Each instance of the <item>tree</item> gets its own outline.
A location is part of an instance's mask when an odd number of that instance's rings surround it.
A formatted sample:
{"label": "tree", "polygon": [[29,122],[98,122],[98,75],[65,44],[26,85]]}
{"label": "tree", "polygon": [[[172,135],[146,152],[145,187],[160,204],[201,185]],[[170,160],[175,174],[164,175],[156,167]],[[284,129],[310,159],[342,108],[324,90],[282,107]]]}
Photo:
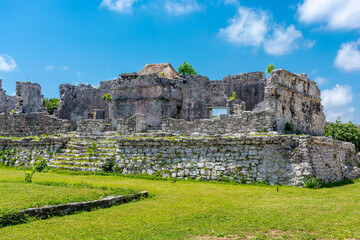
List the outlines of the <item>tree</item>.
{"label": "tree", "polygon": [[112,97],[110,94],[106,94],[104,95],[103,95],[102,99],[106,101],[111,101]]}
{"label": "tree", "polygon": [[266,72],[270,74],[271,74],[272,70],[276,69],[275,68],[275,65],[274,67],[273,63],[272,63],[268,65],[267,68]]}
{"label": "tree", "polygon": [[232,97],[231,95],[230,100],[234,100],[236,98],[236,94],[235,90],[232,94]]}
{"label": "tree", "polygon": [[184,63],[178,67],[178,71],[180,75],[196,75],[197,73],[193,68],[191,64],[188,64],[185,60]]}
{"label": "tree", "polygon": [[59,99],[54,98],[48,99],[49,98],[44,98],[43,101],[43,107],[46,107],[49,114],[53,114],[54,110],[57,110],[58,108],[59,103]]}
{"label": "tree", "polygon": [[354,124],[350,122],[348,123],[344,123],[340,120],[339,116],[335,123],[331,123],[326,126],[325,129],[325,135],[328,136],[332,136],[333,138],[334,139],[342,141],[350,142],[354,144],[357,151],[360,151],[360,129]]}

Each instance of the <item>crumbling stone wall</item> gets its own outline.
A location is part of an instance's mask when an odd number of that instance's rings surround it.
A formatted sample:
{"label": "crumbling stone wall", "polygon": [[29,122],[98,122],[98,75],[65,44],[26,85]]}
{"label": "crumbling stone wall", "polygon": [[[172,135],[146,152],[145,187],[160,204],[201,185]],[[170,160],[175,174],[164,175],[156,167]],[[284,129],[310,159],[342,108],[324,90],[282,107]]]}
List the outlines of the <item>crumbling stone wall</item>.
{"label": "crumbling stone wall", "polygon": [[305,74],[294,74],[285,70],[280,69],[278,70],[273,70],[267,82],[265,90],[265,105],[266,109],[275,111],[276,115],[276,129],[280,132],[284,132],[286,123],[290,123],[293,126],[294,130],[298,130],[304,133],[314,135],[324,135],[325,117],[321,103],[321,96],[320,91],[316,85],[316,83],[307,78]]}
{"label": "crumbling stone wall", "polygon": [[60,85],[60,98],[59,107],[57,111],[55,111],[55,116],[60,118],[69,120],[72,126],[72,129],[76,129],[76,126],[80,123],[82,119],[87,119],[92,112],[92,109],[101,109],[105,110],[105,121],[109,123],[109,102],[102,99],[103,95],[110,93],[110,88],[112,84],[112,81],[104,81],[100,83],[99,88],[95,88],[90,85],[85,85],[81,84],[78,86],[68,84],[64,84]]}
{"label": "crumbling stone wall", "polygon": [[254,109],[256,105],[264,100],[264,90],[266,82],[266,77],[264,72],[252,72],[250,73],[241,73],[237,75],[230,75],[225,77],[222,81],[225,86],[226,96],[230,97],[234,91],[237,95],[237,99],[244,101],[246,106],[246,110],[250,111]]}
{"label": "crumbling stone wall", "polygon": [[18,137],[25,136],[38,136],[42,134],[67,133],[70,129],[70,125],[68,121],[51,116],[45,113],[30,113],[26,114],[18,113],[4,113],[0,115],[0,136],[14,136]]}
{"label": "crumbling stone wall", "polygon": [[275,126],[275,117],[274,113],[268,112],[257,112],[245,111],[238,115],[222,115],[218,118],[208,119],[200,119],[193,121],[186,121],[182,119],[163,119],[162,130],[163,131],[168,133],[183,134],[202,133],[211,135],[218,134],[232,134],[249,132],[262,131],[273,131]]}
{"label": "crumbling stone wall", "polygon": [[17,98],[16,111],[20,113],[30,113],[41,112],[43,107],[42,108],[43,102],[43,95],[41,95],[41,89],[40,85],[36,83],[22,82],[16,82],[16,94]]}
{"label": "crumbling stone wall", "polygon": [[5,92],[2,88],[2,81],[0,78],[0,113],[3,113],[7,111],[8,109],[8,102],[7,98],[6,91]]}
{"label": "crumbling stone wall", "polygon": [[124,119],[118,119],[117,126],[117,132],[122,135],[129,135],[134,133],[143,132],[147,130],[148,130],[148,128],[146,124],[146,118],[145,116],[140,114],[136,114],[135,116],[130,118]]}
{"label": "crumbling stone wall", "polygon": [[105,134],[105,121],[100,119],[82,119],[81,123],[78,126],[77,130],[78,134],[82,135],[83,136],[100,136]]}
{"label": "crumbling stone wall", "polygon": [[30,164],[41,158],[47,159],[45,160],[50,161],[57,150],[65,146],[65,144],[69,141],[70,137],[45,137],[40,139],[28,138],[19,139],[5,138],[0,138],[0,162],[6,165],[11,166],[18,166]]}
{"label": "crumbling stone wall", "polygon": [[114,82],[111,91],[112,100],[111,105],[111,114],[110,118],[114,120],[113,125],[116,125],[118,119],[124,119],[133,117],[136,114],[141,114],[146,116],[146,125],[152,128],[156,129],[160,128],[162,116],[167,116],[175,118],[179,118],[182,99],[182,93],[179,85],[180,81],[175,79],[168,79],[155,74],[145,75],[135,75],[125,78],[125,77]]}
{"label": "crumbling stone wall", "polygon": [[[118,139],[118,148],[115,166],[124,174],[146,173],[151,175],[156,174],[181,178],[201,178],[209,180],[222,180],[226,179],[241,182],[266,181],[272,184],[281,184],[302,186],[305,179],[316,177],[323,182],[336,181],[360,177],[360,160],[356,158],[356,153],[354,145],[322,137],[287,135],[264,135],[251,136],[245,135],[210,138],[167,137],[163,138],[149,137],[144,138],[140,137],[122,138]],[[331,162],[335,154],[336,154],[336,162]],[[326,144],[323,148],[319,147],[319,143]]]}

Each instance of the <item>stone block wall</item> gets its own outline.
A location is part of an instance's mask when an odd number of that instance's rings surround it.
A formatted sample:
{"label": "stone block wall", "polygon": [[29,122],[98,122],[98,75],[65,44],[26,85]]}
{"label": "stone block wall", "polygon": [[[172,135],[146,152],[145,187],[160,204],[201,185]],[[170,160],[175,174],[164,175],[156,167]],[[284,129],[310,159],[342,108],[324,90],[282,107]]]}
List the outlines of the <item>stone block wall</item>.
{"label": "stone block wall", "polygon": [[16,94],[17,98],[16,111],[20,113],[29,113],[42,112],[43,106],[43,95],[41,95],[41,89],[40,85],[36,83],[22,82],[16,82]]}
{"label": "stone block wall", "polygon": [[276,115],[276,129],[280,132],[284,132],[286,123],[290,123],[294,129],[310,135],[324,135],[325,117],[321,103],[321,94],[315,82],[308,79],[306,75],[302,74],[294,74],[285,70],[280,69],[278,70],[273,70],[267,82],[265,90],[265,106],[267,110],[275,111]]}
{"label": "stone block wall", "polygon": [[218,118],[208,119],[201,119],[193,121],[186,121],[182,119],[163,119],[162,131],[169,133],[182,134],[187,134],[189,135],[196,132],[199,133],[203,133],[211,135],[218,134],[232,134],[250,132],[273,131],[275,127],[275,116],[273,112],[257,112],[245,111],[238,115],[222,115]]}
{"label": "stone block wall", "polygon": [[110,89],[113,81],[104,81],[100,83],[99,88],[95,88],[90,85],[85,85],[81,84],[78,86],[68,84],[64,84],[60,85],[60,98],[59,107],[57,111],[55,111],[55,116],[60,118],[69,120],[72,126],[72,129],[76,129],[77,125],[84,119],[89,119],[88,115],[92,113],[92,109],[103,109],[105,112],[105,120],[107,123],[110,122],[109,117],[109,102],[102,99],[103,95],[110,93]]}
{"label": "stone block wall", "polygon": [[42,158],[47,159],[45,160],[50,161],[57,150],[65,146],[65,144],[69,141],[69,137],[46,137],[37,139],[33,138],[14,139],[10,138],[0,138],[0,162],[6,165],[11,166],[18,166],[30,164],[34,161],[36,161]]}
{"label": "stone block wall", "polygon": [[[144,138],[131,137],[118,139],[118,151],[115,163],[115,169],[125,174],[135,174],[139,173],[156,174],[180,178],[201,178],[209,180],[222,180],[227,179],[241,182],[266,181],[272,184],[282,184],[302,186],[305,179],[316,177],[325,182],[341,180],[351,178],[360,177],[360,160],[356,157],[356,153],[353,145],[322,137],[299,136],[293,135],[272,135],[249,136],[244,135],[237,137],[203,138],[173,137],[163,138],[148,137]],[[335,153],[337,157],[334,163],[329,162]],[[319,147],[320,143],[327,144],[324,148]],[[320,155],[316,160],[315,155]]]}
{"label": "stone block wall", "polygon": [[51,116],[45,113],[31,113],[27,114],[17,113],[4,113],[0,115],[0,136],[12,136],[16,137],[29,136],[38,136],[42,134],[67,133],[66,132],[70,131],[70,125],[68,121]]}
{"label": "stone block wall", "polygon": [[100,136],[105,134],[105,121],[100,119],[83,119],[79,125],[78,124],[77,133],[83,136]]}
{"label": "stone block wall", "polygon": [[8,109],[8,102],[7,98],[6,91],[5,92],[2,88],[2,79],[0,79],[0,113],[3,113],[7,111]]}
{"label": "stone block wall", "polygon": [[134,117],[125,119],[118,119],[117,124],[117,132],[122,135],[128,135],[140,132],[143,132],[147,130],[146,119],[146,118],[144,115],[140,114],[136,114]]}

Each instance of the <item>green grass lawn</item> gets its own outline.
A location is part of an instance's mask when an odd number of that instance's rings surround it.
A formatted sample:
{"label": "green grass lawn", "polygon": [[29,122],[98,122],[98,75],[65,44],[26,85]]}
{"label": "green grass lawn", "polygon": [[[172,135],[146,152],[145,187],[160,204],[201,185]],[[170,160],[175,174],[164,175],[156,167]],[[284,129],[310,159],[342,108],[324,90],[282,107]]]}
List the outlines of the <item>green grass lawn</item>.
{"label": "green grass lawn", "polygon": [[[89,175],[70,175],[50,173],[37,173],[32,180],[36,183],[47,182],[58,182],[71,184],[82,183],[113,188],[128,188],[140,191],[147,191],[153,196],[147,199],[113,207],[61,217],[55,217],[45,220],[40,220],[18,225],[5,227],[0,229],[0,239],[203,239],[229,237],[248,238],[252,236],[260,238],[330,239],[345,238],[360,239],[360,182],[339,187],[313,190],[291,187],[279,187],[279,193],[275,187],[205,183],[188,181],[178,181],[174,184],[170,181],[161,181],[111,176]],[[23,181],[23,172],[9,169],[0,169],[0,181]],[[0,194],[0,202],[12,206],[7,200],[3,200],[4,196]],[[19,203],[26,205],[26,200],[18,199]],[[33,184],[31,188],[38,186],[43,188],[43,185]],[[23,199],[27,196],[19,194]]]}

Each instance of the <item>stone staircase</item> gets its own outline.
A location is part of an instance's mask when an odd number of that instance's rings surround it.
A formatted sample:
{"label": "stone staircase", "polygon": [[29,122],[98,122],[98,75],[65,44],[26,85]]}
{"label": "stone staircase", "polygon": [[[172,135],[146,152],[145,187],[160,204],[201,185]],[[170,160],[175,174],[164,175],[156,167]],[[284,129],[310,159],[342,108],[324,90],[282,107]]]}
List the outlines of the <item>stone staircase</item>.
{"label": "stone staircase", "polygon": [[117,146],[115,136],[106,136],[93,140],[85,139],[81,137],[74,137],[70,139],[70,140],[63,149],[59,149],[57,153],[54,154],[53,159],[49,162],[49,167],[54,168],[68,170],[83,171],[87,171],[98,172],[106,170],[106,168],[112,160],[115,160]]}

